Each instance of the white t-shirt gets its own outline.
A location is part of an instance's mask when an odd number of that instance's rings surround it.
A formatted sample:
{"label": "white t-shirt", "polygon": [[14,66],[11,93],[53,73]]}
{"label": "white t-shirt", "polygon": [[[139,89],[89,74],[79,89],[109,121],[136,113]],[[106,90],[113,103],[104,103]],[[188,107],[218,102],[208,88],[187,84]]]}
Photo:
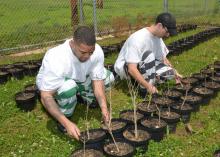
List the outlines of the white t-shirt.
{"label": "white t-shirt", "polygon": [[70,47],[69,42],[71,40],[67,40],[66,42],[60,45],[49,50],[45,55],[43,59],[42,65],[37,76],[36,82],[39,89],[45,91],[49,91],[56,90],[60,87],[61,87],[66,78],[69,78],[74,80],[77,82],[84,82],[86,81],[86,77],[89,76],[93,80],[102,80],[104,76],[104,56],[103,52],[101,48],[97,43],[95,46],[95,50],[88,60],[85,62],[80,62],[76,56],[75,56]]}
{"label": "white t-shirt", "polygon": [[141,29],[132,34],[126,41],[123,46],[115,63],[114,68],[116,72],[120,77],[122,80],[122,78],[126,78],[126,75],[124,69],[124,64],[127,63],[136,63],[138,64],[141,60],[143,54],[147,51],[153,52],[154,55],[156,60],[158,60],[162,61],[163,59],[169,52],[162,39],[155,36],[146,28],[142,28],[144,29]]}

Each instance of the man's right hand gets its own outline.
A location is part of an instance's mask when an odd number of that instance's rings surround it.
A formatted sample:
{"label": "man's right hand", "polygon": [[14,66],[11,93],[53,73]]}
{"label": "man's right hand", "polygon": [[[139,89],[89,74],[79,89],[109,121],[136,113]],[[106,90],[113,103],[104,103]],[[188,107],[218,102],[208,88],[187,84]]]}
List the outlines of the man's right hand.
{"label": "man's right hand", "polygon": [[154,85],[150,84],[149,83],[149,87],[147,89],[150,94],[154,94],[159,92],[158,91],[156,87]]}
{"label": "man's right hand", "polygon": [[79,140],[80,135],[80,131],[78,127],[77,127],[75,123],[74,125],[74,123],[70,121],[68,124],[67,126],[66,124],[66,129],[69,136],[75,138],[77,140]]}

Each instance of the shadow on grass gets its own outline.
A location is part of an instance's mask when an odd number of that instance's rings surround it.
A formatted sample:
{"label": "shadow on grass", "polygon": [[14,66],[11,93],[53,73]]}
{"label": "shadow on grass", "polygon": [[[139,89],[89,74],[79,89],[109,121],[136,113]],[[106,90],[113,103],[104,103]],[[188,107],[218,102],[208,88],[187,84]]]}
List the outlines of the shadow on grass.
{"label": "shadow on grass", "polygon": [[128,91],[128,86],[126,80],[118,80],[114,86],[114,87],[116,90],[120,90],[125,94],[128,96],[130,96],[129,89]]}

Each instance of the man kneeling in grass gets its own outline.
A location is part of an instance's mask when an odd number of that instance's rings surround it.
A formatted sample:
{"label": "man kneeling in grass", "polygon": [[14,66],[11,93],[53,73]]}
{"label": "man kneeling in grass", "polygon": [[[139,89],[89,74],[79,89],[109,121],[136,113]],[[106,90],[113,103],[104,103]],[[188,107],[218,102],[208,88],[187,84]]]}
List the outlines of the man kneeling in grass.
{"label": "man kneeling in grass", "polygon": [[73,115],[73,112],[77,103],[77,96],[75,95],[80,95],[89,105],[93,105],[97,101],[100,107],[102,112],[103,120],[107,123],[109,120],[109,112],[108,112],[105,94],[105,86],[109,86],[110,83],[114,81],[114,77],[112,73],[104,68],[104,55],[102,50],[100,46],[96,42],[95,34],[93,30],[86,26],[81,26],[76,29],[73,36],[73,39],[65,41],[64,43],[56,47],[49,50],[45,55],[43,59],[42,65],[37,76],[36,82],[38,87],[40,91],[42,104],[46,109],[58,122],[58,127],[61,131],[66,132],[71,136],[78,140],[80,135],[80,131],[76,124],[68,119]]}
{"label": "man kneeling in grass", "polygon": [[175,70],[169,61],[166,56],[169,52],[162,39],[163,37],[167,37],[171,35],[177,35],[176,28],[176,21],[174,17],[169,13],[162,13],[157,16],[155,23],[149,27],[142,28],[131,35],[126,41],[123,46],[121,50],[114,66],[115,72],[119,75],[121,79],[126,78],[131,76],[135,80],[140,84],[140,90],[141,96],[145,97],[147,91],[152,94],[158,92],[157,88],[154,85],[156,81],[156,77],[159,81],[163,80],[175,78],[177,83],[179,83],[182,76]]}

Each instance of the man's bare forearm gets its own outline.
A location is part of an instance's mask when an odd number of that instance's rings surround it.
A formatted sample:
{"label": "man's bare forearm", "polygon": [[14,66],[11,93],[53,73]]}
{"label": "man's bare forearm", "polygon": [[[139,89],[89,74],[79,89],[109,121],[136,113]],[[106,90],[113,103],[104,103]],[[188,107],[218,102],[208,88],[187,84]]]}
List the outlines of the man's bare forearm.
{"label": "man's bare forearm", "polygon": [[44,107],[45,107],[48,112],[55,118],[59,121],[60,119],[60,117],[64,116],[62,112],[60,111],[56,102],[52,96],[47,96],[43,98],[42,97]]}
{"label": "man's bare forearm", "polygon": [[94,85],[93,83],[94,89],[94,93],[99,105],[100,105],[101,108],[103,105],[106,106],[106,100],[104,86],[104,82],[98,81],[94,81]]}

